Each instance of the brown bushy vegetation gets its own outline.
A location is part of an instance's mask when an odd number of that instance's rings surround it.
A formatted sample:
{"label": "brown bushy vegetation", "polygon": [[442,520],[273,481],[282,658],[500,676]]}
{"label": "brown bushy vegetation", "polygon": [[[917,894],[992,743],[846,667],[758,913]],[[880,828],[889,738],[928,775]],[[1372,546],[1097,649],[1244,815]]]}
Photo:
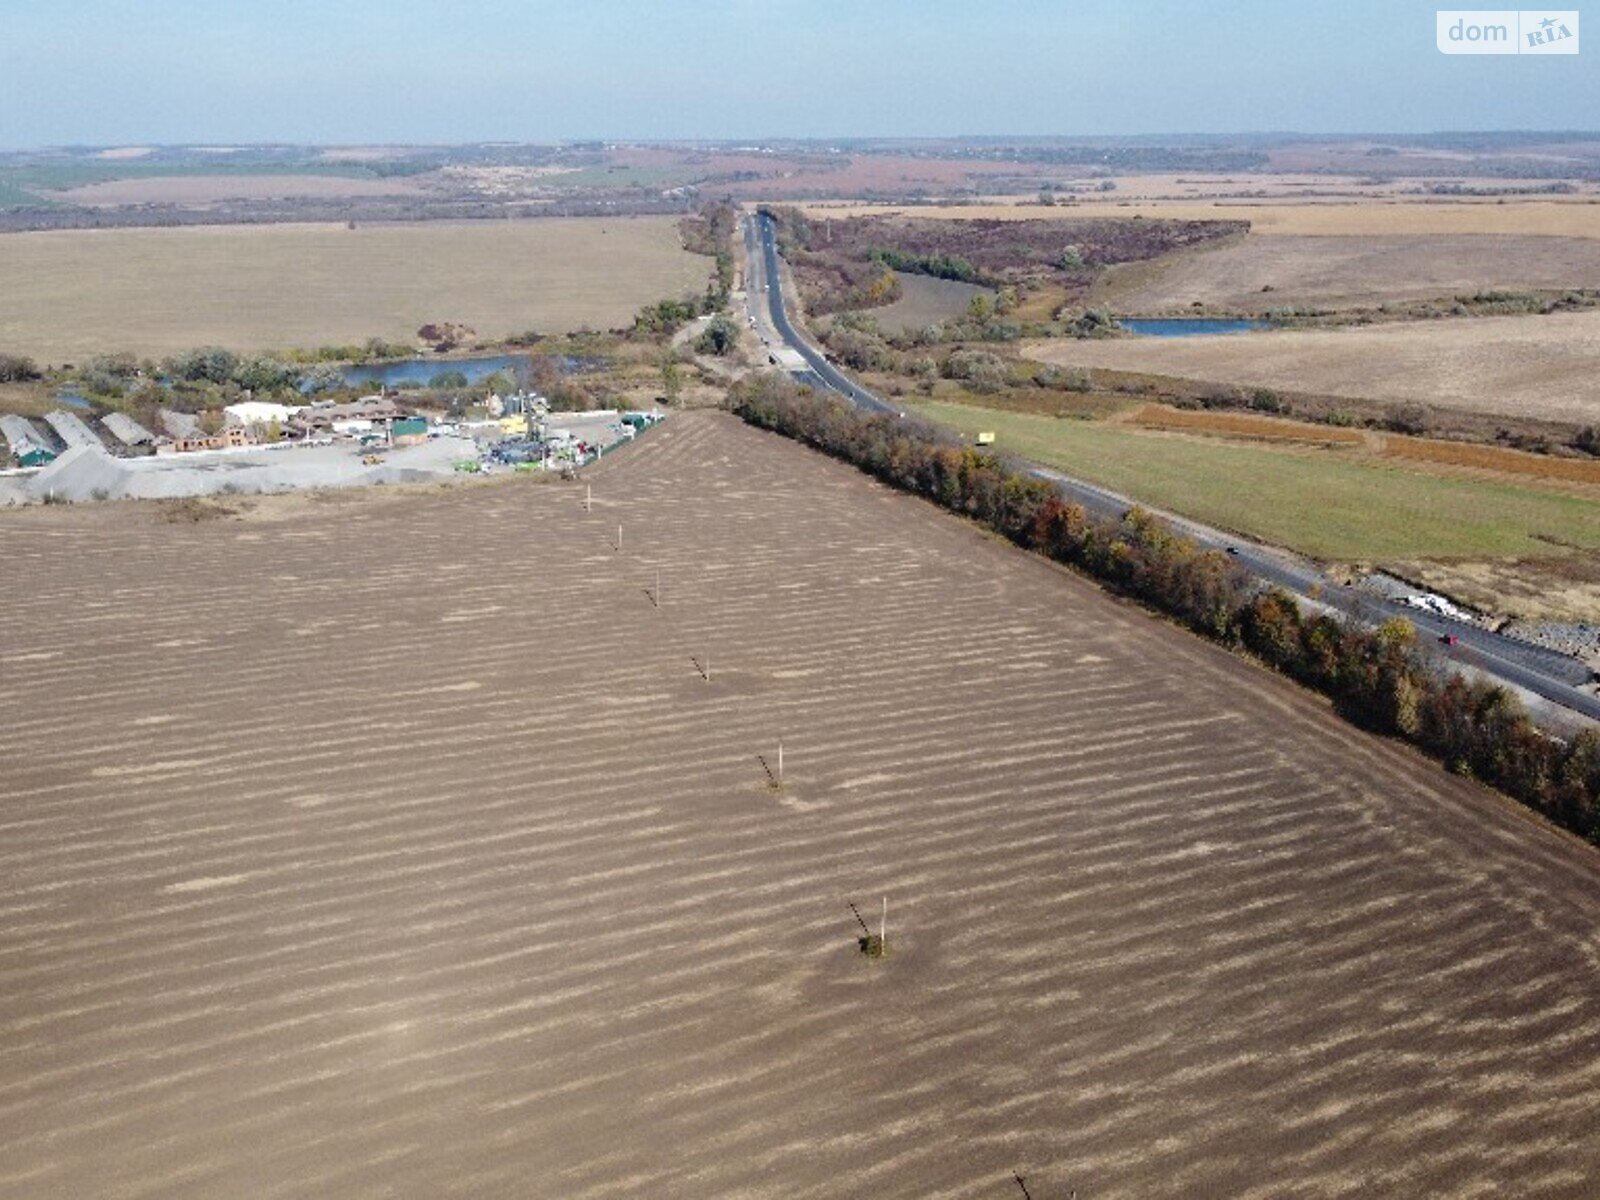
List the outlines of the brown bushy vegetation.
{"label": "brown bushy vegetation", "polygon": [[202,497],[193,496],[182,498],[156,501],[155,510],[160,520],[172,524],[194,524],[238,515],[237,510],[229,505]]}
{"label": "brown bushy vegetation", "polygon": [[743,381],[730,393],[733,410],[751,425],[781,433],[861,468],[879,479],[979,521],[1017,544],[1079,568],[1225,645],[1246,649],[1270,666],[1329,696],[1340,713],[1363,728],[1408,740],[1458,772],[1474,775],[1600,845],[1600,738],[1589,732],[1565,744],[1540,732],[1508,690],[1446,672],[1422,654],[1413,625],[1394,619],[1372,630],[1325,615],[1307,616],[1286,592],[1260,589],[1226,554],[1201,548],[1138,508],[1117,522],[1099,518],[1066,501],[1049,484],[989,454],[960,445],[930,426],[896,417],[870,415],[782,380],[765,377]]}
{"label": "brown bushy vegetation", "polygon": [[815,315],[888,303],[895,299],[894,272],[922,274],[998,288],[1051,286],[1070,298],[1082,296],[1105,266],[1157,257],[1171,251],[1246,232],[1246,221],[1083,219],[1065,225],[1060,221],[946,220],[879,215],[820,219],[791,208],[768,209],[777,224],[780,247],[795,274],[809,312]]}
{"label": "brown bushy vegetation", "polygon": [[4,353],[0,353],[0,382],[23,382],[35,380],[41,377],[41,373],[33,360],[24,356]]}

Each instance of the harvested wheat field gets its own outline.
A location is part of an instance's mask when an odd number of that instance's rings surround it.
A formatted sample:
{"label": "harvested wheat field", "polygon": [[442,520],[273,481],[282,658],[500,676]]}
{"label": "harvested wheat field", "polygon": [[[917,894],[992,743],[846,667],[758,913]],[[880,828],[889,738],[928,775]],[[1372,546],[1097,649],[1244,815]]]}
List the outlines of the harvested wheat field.
{"label": "harvested wheat field", "polygon": [[1128,313],[1187,309],[1194,304],[1251,311],[1293,306],[1348,306],[1437,299],[1486,290],[1571,289],[1600,287],[1600,239],[1544,236],[1444,235],[1349,237],[1252,235],[1223,244],[1180,252],[1152,261],[1114,266],[1096,287],[1094,301]]}
{"label": "harvested wheat field", "polygon": [[1585,424],[1600,420],[1600,310],[1545,315],[1467,318],[1315,330],[1282,330],[1242,335],[1193,336],[1178,338],[1132,337],[1098,341],[1038,341],[1024,344],[1024,354],[1057,365],[1112,368],[1250,387],[1264,387],[1380,401],[1417,402],[1466,411]]}
{"label": "harvested wheat field", "polygon": [[710,260],[684,252],[673,217],[636,218],[563,218],[465,223],[435,222],[345,228],[341,225],[260,225],[17,233],[0,236],[0,348],[53,363],[121,349],[155,356],[210,343],[241,350],[347,344],[375,336],[409,340],[425,322],[462,322],[489,338],[534,329],[544,332],[627,326],[640,306],[705,287]]}
{"label": "harvested wheat field", "polygon": [[[30,510],[5,517],[0,752],[7,766],[0,876],[0,1192],[10,1197],[977,1197],[1014,1195],[1017,1169],[1036,1197],[1594,1196],[1600,1176],[1600,858],[1473,785],[1346,727],[1293,687],[862,475],[715,414],[684,414],[601,465],[588,515],[578,485],[524,483],[258,506],[247,518],[170,524],[145,507]],[[887,894],[889,957],[867,960],[847,901],[874,918]],[[784,787],[767,784],[783,740]]]}

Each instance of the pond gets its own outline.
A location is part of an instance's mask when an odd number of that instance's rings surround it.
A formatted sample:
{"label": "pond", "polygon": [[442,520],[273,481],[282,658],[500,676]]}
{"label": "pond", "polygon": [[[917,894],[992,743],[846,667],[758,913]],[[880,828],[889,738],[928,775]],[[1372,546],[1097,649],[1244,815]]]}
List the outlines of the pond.
{"label": "pond", "polygon": [[476,384],[498,372],[506,372],[520,383],[524,381],[529,368],[529,358],[525,355],[499,355],[470,358],[452,358],[413,359],[342,367],[341,372],[346,386],[394,387],[405,382],[427,386],[432,379],[445,372],[458,372],[465,376],[469,384]]}
{"label": "pond", "polygon": [[[404,384],[428,386],[433,378],[448,372],[461,372],[469,385],[476,385],[495,373],[506,372],[522,387],[529,382],[532,358],[527,354],[455,358],[424,358],[339,367],[345,386],[391,388]],[[583,374],[607,369],[612,364],[608,358],[597,356],[554,355],[546,356],[559,372],[566,375]]]}
{"label": "pond", "polygon": [[1264,320],[1215,318],[1119,318],[1117,323],[1134,334],[1158,337],[1175,337],[1240,333],[1268,328],[1270,323]]}

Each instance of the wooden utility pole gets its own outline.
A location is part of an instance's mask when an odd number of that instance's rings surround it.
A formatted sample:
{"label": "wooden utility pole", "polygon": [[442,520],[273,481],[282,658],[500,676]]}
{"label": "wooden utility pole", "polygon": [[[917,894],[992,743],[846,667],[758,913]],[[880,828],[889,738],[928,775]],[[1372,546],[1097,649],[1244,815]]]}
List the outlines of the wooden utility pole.
{"label": "wooden utility pole", "polygon": [[1021,1190],[1026,1200],[1032,1200],[1031,1194],[1027,1187],[1023,1177],[1019,1173],[1013,1172],[1013,1178]]}

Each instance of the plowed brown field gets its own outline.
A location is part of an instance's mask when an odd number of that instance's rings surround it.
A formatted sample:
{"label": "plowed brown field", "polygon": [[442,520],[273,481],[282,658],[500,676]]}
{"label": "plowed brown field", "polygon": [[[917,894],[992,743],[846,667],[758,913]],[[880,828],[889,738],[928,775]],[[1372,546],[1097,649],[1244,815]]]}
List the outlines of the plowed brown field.
{"label": "plowed brown field", "polygon": [[[1289,685],[860,474],[713,414],[679,416],[593,473],[595,511],[584,514],[579,487],[519,483],[324,503],[263,501],[250,518],[172,525],[137,507],[32,510],[0,520],[0,764],[0,1193],[8,1197],[1007,1197],[1019,1169],[1036,1197],[1594,1196],[1600,1176],[1600,859],[1480,789],[1342,725]],[[891,956],[876,964],[857,953],[847,899],[871,911],[888,894]],[[783,738],[787,788],[770,791],[760,762]],[[711,655],[709,685],[689,660]]]}

